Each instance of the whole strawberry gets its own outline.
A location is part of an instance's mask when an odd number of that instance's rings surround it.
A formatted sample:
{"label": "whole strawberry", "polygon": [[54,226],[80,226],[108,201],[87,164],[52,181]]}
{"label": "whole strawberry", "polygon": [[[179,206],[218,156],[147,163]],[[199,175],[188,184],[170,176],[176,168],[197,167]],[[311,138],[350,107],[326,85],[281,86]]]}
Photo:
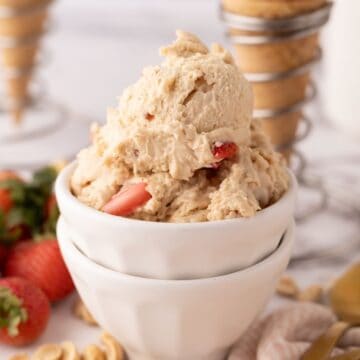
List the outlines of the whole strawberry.
{"label": "whole strawberry", "polygon": [[74,285],[69,273],[63,260],[57,241],[53,239],[48,239],[37,243],[31,242],[24,242],[17,245],[11,250],[8,256],[4,271],[5,276],[15,276],[24,278],[32,282],[44,291],[50,301],[53,302],[63,299],[74,290]]}
{"label": "whole strawberry", "polygon": [[[0,188],[0,210],[6,213],[13,207],[13,202],[9,189],[5,188]],[[0,170],[0,182],[3,182],[9,180],[13,180],[22,181],[20,177],[14,172],[10,170]]]}
{"label": "whole strawberry", "polygon": [[50,314],[50,303],[42,290],[27,280],[14,277],[0,279],[0,342],[6,344],[16,346],[21,346],[26,345],[36,340],[44,331],[48,322]]}
{"label": "whole strawberry", "polygon": [[0,189],[0,209],[4,214],[8,213],[13,206],[13,201],[11,197],[9,190],[1,188]]}
{"label": "whole strawberry", "polygon": [[56,196],[52,193],[48,198],[45,203],[44,210],[44,214],[45,220],[49,219],[51,217],[54,212],[58,212]]}
{"label": "whole strawberry", "polygon": [[56,234],[56,226],[59,215],[59,211],[55,194],[52,193],[48,198],[45,203],[44,206],[44,218],[43,231],[46,233]]}
{"label": "whole strawberry", "polygon": [[0,244],[0,273],[5,264],[9,251],[8,247],[2,244]]}
{"label": "whole strawberry", "polygon": [[12,179],[16,179],[22,181],[21,177],[15,172],[11,170],[0,170],[0,181],[2,181]]}

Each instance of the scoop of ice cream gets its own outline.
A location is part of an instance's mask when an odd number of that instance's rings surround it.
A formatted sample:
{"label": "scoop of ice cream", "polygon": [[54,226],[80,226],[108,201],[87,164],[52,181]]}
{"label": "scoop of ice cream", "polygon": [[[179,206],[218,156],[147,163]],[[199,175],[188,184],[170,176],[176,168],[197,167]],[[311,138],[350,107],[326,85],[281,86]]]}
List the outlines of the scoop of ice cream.
{"label": "scoop of ice cream", "polygon": [[138,82],[126,89],[120,99],[118,108],[109,111],[108,122],[95,136],[95,145],[102,158],[109,163],[124,163],[137,174],[162,171],[168,172],[176,179],[188,180],[196,170],[210,165],[213,161],[212,147],[215,141],[230,142],[245,144],[249,141],[249,127],[252,109],[252,95],[250,87],[234,63],[231,56],[219,46],[214,46],[211,52],[193,35],[178,30],[178,39],[171,45],[161,49],[161,53],[167,57],[160,66],[146,68]]}
{"label": "scoop of ice cream", "polygon": [[145,69],[142,78],[135,84],[125,91],[120,101],[120,115],[133,123],[143,124],[148,121],[150,117],[154,127],[160,124],[172,122],[188,126],[193,125],[197,133],[209,132],[223,128],[241,129],[248,136],[245,130],[249,127],[252,111],[252,95],[249,85],[235,65],[231,56],[218,45],[213,46],[210,52],[195,35],[178,31],[176,41],[171,45],[160,49],[160,53],[167,58],[162,65]]}
{"label": "scoop of ice cream", "polygon": [[195,35],[178,31],[176,41],[159,52],[166,57],[160,66],[146,68],[138,82],[124,91],[117,108],[109,110],[107,122],[103,127],[95,126],[93,130],[93,145],[79,153],[77,167],[71,179],[71,186],[76,196],[85,203],[100,210],[123,186],[140,182],[146,183],[151,199],[137,209],[129,216],[145,220],[178,222],[216,220],[240,216],[251,216],[258,210],[278,200],[287,187],[287,173],[280,156],[272,151],[271,146],[258,127],[251,121],[252,107],[252,95],[251,88],[236,66],[230,54],[219,45],[213,45],[210,51]]}

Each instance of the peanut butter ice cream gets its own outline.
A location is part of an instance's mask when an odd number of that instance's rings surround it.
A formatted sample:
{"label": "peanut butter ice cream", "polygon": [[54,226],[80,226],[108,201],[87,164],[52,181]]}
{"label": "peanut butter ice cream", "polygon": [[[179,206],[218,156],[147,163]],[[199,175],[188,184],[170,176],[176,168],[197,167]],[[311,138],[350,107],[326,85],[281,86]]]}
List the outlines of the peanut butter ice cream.
{"label": "peanut butter ice cream", "polygon": [[170,222],[185,222],[208,221],[251,216],[261,209],[277,201],[288,188],[288,176],[282,157],[274,152],[258,125],[252,119],[252,95],[251,88],[238,69],[231,55],[219,45],[213,45],[210,51],[196,36],[178,30],[176,42],[159,50],[165,59],[161,65],[146,68],[138,82],[126,89],[121,97],[117,108],[109,110],[106,124],[102,127],[96,126],[92,129],[93,144],[79,153],[77,167],[71,179],[72,190],[79,200],[90,206],[113,214],[144,220]]}

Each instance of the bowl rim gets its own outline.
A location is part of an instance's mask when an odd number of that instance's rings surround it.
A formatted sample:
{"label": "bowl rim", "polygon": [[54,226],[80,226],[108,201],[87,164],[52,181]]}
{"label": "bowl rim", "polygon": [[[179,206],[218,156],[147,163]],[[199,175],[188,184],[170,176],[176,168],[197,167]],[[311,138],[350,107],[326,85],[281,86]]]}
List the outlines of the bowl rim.
{"label": "bowl rim", "polygon": [[80,211],[85,213],[91,218],[100,220],[106,224],[116,226],[120,224],[126,225],[130,225],[130,224],[142,227],[150,227],[156,229],[166,228],[168,229],[191,229],[207,227],[217,227],[220,225],[227,225],[225,226],[236,224],[237,226],[242,223],[248,223],[260,221],[285,203],[295,201],[297,186],[297,181],[295,176],[291,170],[287,168],[287,172],[289,176],[289,187],[279,200],[267,207],[258,211],[253,217],[240,217],[236,218],[201,222],[189,222],[181,223],[159,222],[135,219],[112,215],[95,209],[83,203],[79,200],[72,193],[70,190],[70,177],[72,174],[77,163],[76,160],[66,166],[59,174],[55,183],[55,188],[56,198],[60,197],[69,203],[71,207],[76,208]]}
{"label": "bowl rim", "polygon": [[84,267],[89,274],[95,273],[99,276],[113,282],[120,281],[124,281],[130,283],[134,283],[148,285],[152,285],[167,286],[171,285],[188,286],[193,284],[202,285],[207,285],[211,283],[225,281],[230,281],[236,278],[245,276],[250,273],[257,271],[262,268],[268,266],[283,256],[286,252],[291,251],[295,233],[295,221],[291,220],[284,234],[280,243],[275,250],[261,260],[254,264],[243,269],[230,273],[207,278],[185,279],[176,280],[148,278],[131,275],[115,271],[100,264],[88,258],[71,240],[67,235],[60,237],[59,240],[61,250],[64,254],[65,259],[71,258],[71,263],[78,266],[75,268]]}

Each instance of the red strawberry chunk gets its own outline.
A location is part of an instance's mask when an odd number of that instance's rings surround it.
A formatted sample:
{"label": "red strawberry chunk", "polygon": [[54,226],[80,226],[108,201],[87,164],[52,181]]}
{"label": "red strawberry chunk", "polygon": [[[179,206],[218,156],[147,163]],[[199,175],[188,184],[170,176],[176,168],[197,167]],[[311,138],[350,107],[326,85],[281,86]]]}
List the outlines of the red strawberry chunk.
{"label": "red strawberry chunk", "polygon": [[228,159],[234,157],[237,153],[238,149],[236,144],[232,142],[216,142],[214,145],[213,150],[213,154],[215,158],[219,160]]}
{"label": "red strawberry chunk", "polygon": [[145,116],[146,120],[151,121],[156,117],[154,115],[150,113],[146,113]]}
{"label": "red strawberry chunk", "polygon": [[107,213],[114,215],[120,216],[124,216],[128,215],[132,213],[139,207],[145,204],[152,196],[146,189],[147,184],[142,182],[143,183],[125,185],[118,193],[113,196],[107,204],[105,204],[102,210]]}

